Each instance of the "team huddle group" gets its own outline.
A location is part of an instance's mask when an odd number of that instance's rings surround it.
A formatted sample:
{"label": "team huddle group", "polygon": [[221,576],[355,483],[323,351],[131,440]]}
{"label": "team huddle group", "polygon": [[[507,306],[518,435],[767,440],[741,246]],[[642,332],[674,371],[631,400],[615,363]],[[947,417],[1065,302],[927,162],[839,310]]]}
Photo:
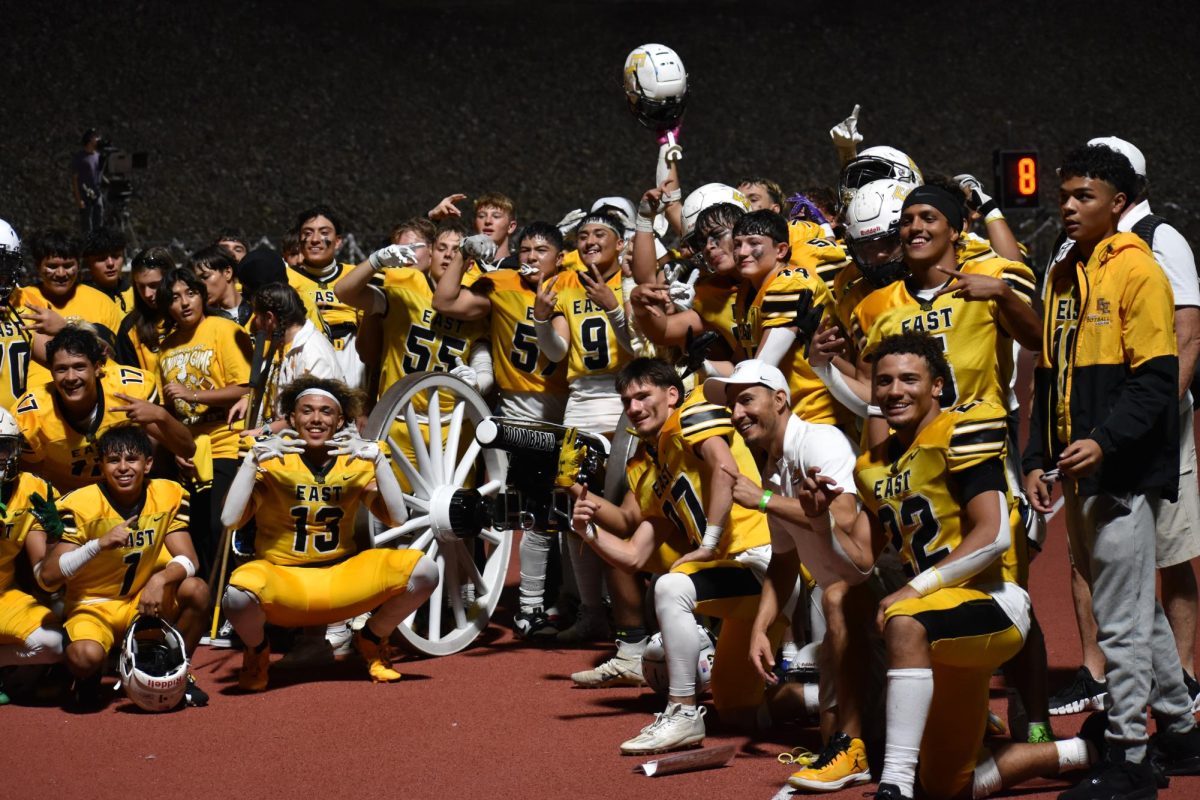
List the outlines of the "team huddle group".
{"label": "team huddle group", "polygon": [[[789,785],[814,793],[869,782],[877,758],[878,798],[983,797],[1033,777],[1078,773],[1065,798],[1152,798],[1171,776],[1200,773],[1200,736],[1193,718],[1195,585],[1177,577],[1200,552],[1190,384],[1199,338],[1200,287],[1186,242],[1149,210],[1145,160],[1133,145],[1109,136],[1071,150],[1058,171],[1064,238],[1049,264],[1031,267],[997,205],[973,176],[933,177],[890,146],[862,151],[854,116],[831,131],[843,163],[836,191],[815,187],[788,198],[766,178],[681,192],[682,148],[673,134],[660,139],[655,186],[636,202],[608,196],[556,223],[518,221],[511,199],[495,192],[475,197],[468,225],[455,194],[391,232],[390,243],[356,266],[339,262],[343,222],[325,205],[301,212],[278,253],[228,230],[178,264],[171,250],[150,246],[125,263],[126,242],[111,230],[33,232],[24,239],[0,223],[0,463],[0,668],[64,662],[73,679],[67,703],[103,703],[102,675],[115,650],[125,691],[146,709],[205,704],[205,692],[163,653],[195,650],[217,603],[244,649],[238,684],[246,692],[269,687],[272,626],[307,629],[320,648],[354,647],[375,681],[399,681],[389,636],[430,598],[439,568],[418,550],[363,547],[352,529],[360,505],[390,528],[412,517],[423,445],[396,423],[397,453],[358,432],[379,396],[406,376],[434,371],[457,376],[508,421],[565,426],[557,467],[523,492],[532,527],[521,534],[518,638],[556,646],[616,638],[613,656],[571,677],[578,687],[643,686],[654,649],[667,706],[619,749],[631,756],[694,747],[705,739],[705,691],[725,725],[757,730],[803,705],[819,714],[823,751],[798,759]],[[1029,562],[1058,503],[1067,522],[1085,664],[1072,686],[1049,698],[1045,646],[1026,588]],[[597,440],[625,428],[636,436],[618,491],[605,497],[586,465]],[[1017,361],[1036,359],[1029,437],[1017,448]],[[1000,669],[1009,688],[1011,740],[988,708],[990,679]],[[1094,710],[1076,737],[1055,738],[1049,715]],[[1155,568],[1161,569],[1169,616],[1155,598]],[[423,431],[434,414],[414,400]]]}

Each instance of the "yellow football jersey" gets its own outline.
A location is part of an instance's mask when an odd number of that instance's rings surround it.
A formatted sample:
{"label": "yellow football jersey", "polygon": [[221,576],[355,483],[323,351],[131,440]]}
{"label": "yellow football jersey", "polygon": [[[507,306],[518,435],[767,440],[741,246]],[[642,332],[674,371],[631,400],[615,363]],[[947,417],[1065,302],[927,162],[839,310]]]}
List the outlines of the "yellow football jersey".
{"label": "yellow football jersey", "polygon": [[[756,292],[752,284],[746,283],[740,289],[735,311],[739,339],[747,353],[755,353],[769,329],[788,325],[794,321],[796,306],[801,290],[812,291],[814,304],[824,304],[827,316],[832,313],[833,304],[832,297],[824,282],[806,268],[789,266],[785,268],[778,268],[767,277]],[[803,342],[797,341],[778,367],[788,379],[793,412],[806,421],[813,423],[835,424],[839,422],[838,405],[824,384],[813,371],[803,353]]]}
{"label": "yellow football jersey", "polygon": [[835,318],[844,331],[850,332],[853,327],[853,311],[875,288],[863,275],[858,266],[852,263],[840,272],[835,281],[832,291]]}
{"label": "yellow football jersey", "polygon": [[64,417],[58,405],[56,391],[50,382],[33,387],[17,402],[15,418],[24,440],[23,460],[62,491],[69,491],[96,482],[100,477],[100,463],[96,443],[102,433],[113,426],[127,421],[126,414],[111,410],[125,403],[114,395],[119,393],[153,403],[159,403],[159,394],[155,377],[139,369],[107,363],[99,380],[98,405],[100,412],[85,429],[78,428]]}
{"label": "yellow football jersey", "polygon": [[[18,290],[12,305],[19,306],[30,304],[42,307],[50,307],[66,319],[67,323],[88,322],[96,328],[102,339],[115,348],[116,334],[120,327],[123,315],[119,307],[107,295],[91,286],[77,285],[71,298],[61,305],[47,300],[38,287],[23,287]],[[36,362],[30,361],[26,386],[35,386],[51,379],[48,368]]]}
{"label": "yellow football jersey", "polygon": [[530,392],[565,395],[567,390],[564,364],[549,361],[538,349],[533,321],[533,310],[536,293],[528,287],[516,270],[500,269],[485,276],[479,284],[479,288],[491,287],[488,296],[492,305],[489,337],[491,342],[495,377],[498,388],[504,392]]}
{"label": "yellow football jersey", "polygon": [[[919,433],[911,446],[901,454],[893,436],[860,456],[856,465],[856,479],[860,500],[874,514],[899,554],[910,577],[935,565],[961,543],[965,534],[965,507],[960,486],[970,470],[992,461],[996,479],[994,489],[1004,491],[1012,515],[1016,508],[1004,477],[1004,461],[1007,433],[1006,413],[1002,406],[985,402],[973,402],[943,411]],[[1012,555],[1016,541],[1007,554],[959,586],[978,587],[1003,581],[1017,582],[1017,561]],[[1014,532],[1014,540],[1022,533]]]}
{"label": "yellow football jersey", "polygon": [[338,560],[357,552],[354,537],[354,520],[367,488],[375,479],[375,467],[373,463],[341,456],[330,462],[321,470],[313,471],[299,454],[287,454],[281,459],[272,459],[259,466],[250,504],[243,519],[255,518],[257,527],[256,552],[259,557],[278,565],[307,565]]}
{"label": "yellow football jersey", "polygon": [[[855,308],[852,333],[862,357],[867,357],[885,336],[913,331],[925,331],[941,343],[952,373],[941,396],[942,407],[948,407],[978,399],[1005,406],[1013,364],[1012,337],[1004,326],[995,301],[969,301],[947,293],[927,303],[912,293],[906,281],[902,280],[871,293]],[[1023,264],[996,257],[961,265],[962,272],[1001,278],[1027,303],[1033,304],[1036,281],[1031,270]]]}
{"label": "yellow football jersey", "polygon": [[36,522],[32,512],[31,499],[35,493],[48,500],[56,499],[53,489],[44,479],[23,471],[12,485],[12,490],[0,505],[0,594],[14,586],[15,580],[15,561],[23,550],[26,535]]}
{"label": "yellow football jersey", "polygon": [[828,288],[832,289],[838,275],[852,263],[843,247],[825,237],[821,227],[813,223],[797,221],[792,223],[789,230],[792,236],[796,237],[798,225],[813,226],[816,230],[816,234],[806,239],[793,238],[790,242],[791,252],[788,265],[792,268],[804,268],[817,275]]}
{"label": "yellow football jersey", "polygon": [[[387,307],[382,320],[384,348],[379,386],[381,394],[404,376],[427,371],[448,372],[461,362],[467,363],[472,345],[487,334],[490,323],[487,318],[468,322],[451,318],[435,312],[432,305],[434,288],[427,274],[411,268],[399,268],[394,271],[393,281],[383,287]],[[416,403],[418,413],[426,410]],[[443,411],[451,410],[443,403]]]}
{"label": "yellow football jersey", "polygon": [[17,400],[26,390],[31,358],[30,335],[18,318],[16,307],[4,306],[0,308],[0,405],[9,410],[13,409]]}
{"label": "yellow football jersey", "polygon": [[[620,346],[613,328],[604,309],[590,300],[578,272],[561,271],[553,288],[557,295],[554,316],[563,315],[566,319],[570,330],[567,359],[567,382],[582,377],[615,373],[635,358]],[[624,302],[621,284],[621,273],[618,269],[606,282],[615,295],[619,304]]]}
{"label": "yellow football jersey", "polygon": [[695,298],[692,309],[700,316],[706,329],[718,332],[729,351],[732,361],[739,362],[748,358],[736,334],[735,305],[738,294],[738,282],[722,276],[711,274],[704,274],[695,283]]}
{"label": "yellow football jersey", "polygon": [[323,279],[317,278],[301,268],[288,268],[287,273],[288,284],[295,289],[307,306],[315,307],[326,328],[331,329],[339,325],[357,325],[361,318],[361,313],[354,307],[341,302],[336,298],[335,289],[337,282],[352,270],[354,265],[343,263],[338,263],[332,275]]}
{"label": "yellow football jersey", "polygon": [[[235,322],[224,317],[206,316],[189,334],[177,329],[163,340],[159,355],[159,376],[162,387],[173,382],[181,383],[187,390],[205,390],[236,385],[248,385],[250,381],[250,340],[244,329]],[[190,429],[193,435],[210,435],[213,459],[236,458],[238,454],[238,433],[244,422],[236,422],[232,431],[226,423],[228,408],[213,407],[179,398],[167,408]]]}
{"label": "yellow football jersey", "polygon": [[[102,550],[67,581],[67,608],[90,601],[133,598],[142,589],[147,581],[166,561],[165,537],[178,531],[187,532],[189,523],[189,494],[178,482],[162,479],[146,481],[145,499],[125,543],[111,550]],[[127,518],[111,504],[105,485],[94,484],[65,494],[57,504],[64,528],[62,541],[82,546],[91,540],[98,540]]]}
{"label": "yellow football jersey", "polygon": [[[716,435],[729,443],[739,471],[753,480],[761,481],[753,456],[733,427],[728,408],[707,403],[700,389],[692,392],[665,422],[653,446],[643,447],[653,465],[636,466],[630,476],[630,484],[645,515],[666,517],[696,546],[700,546],[708,521],[706,514],[706,501],[711,491],[709,467],[698,454],[699,444]],[[765,514],[743,508],[734,503],[728,520],[712,520],[711,524],[726,526],[717,557],[725,558],[753,547],[769,544],[770,536]]]}

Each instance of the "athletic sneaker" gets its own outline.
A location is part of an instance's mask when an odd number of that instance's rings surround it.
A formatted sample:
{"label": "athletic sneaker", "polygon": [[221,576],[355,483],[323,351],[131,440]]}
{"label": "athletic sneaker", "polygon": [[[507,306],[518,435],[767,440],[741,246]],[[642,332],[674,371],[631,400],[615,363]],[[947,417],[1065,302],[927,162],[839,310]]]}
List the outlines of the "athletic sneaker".
{"label": "athletic sneaker", "polygon": [[902,794],[901,790],[895,784],[887,783],[880,783],[874,795],[875,800],[912,800],[912,798]]}
{"label": "athletic sneaker", "polygon": [[1111,704],[1105,682],[1096,680],[1085,666],[1081,666],[1077,672],[1072,683],[1050,698],[1049,709],[1051,715],[1064,715],[1092,711],[1103,711]]}
{"label": "athletic sneaker", "polygon": [[607,618],[603,608],[593,609],[587,606],[581,606],[573,626],[558,632],[555,636],[555,641],[560,644],[577,644],[608,640],[610,633]]}
{"label": "athletic sneaker", "polygon": [[705,736],[705,726],[703,720],[706,711],[704,707],[688,706],[671,702],[662,713],[656,714],[654,722],[642,729],[640,733],[620,746],[621,753],[625,755],[640,755],[666,752],[700,746]]}
{"label": "athletic sneaker", "polygon": [[373,682],[384,683],[399,681],[403,675],[392,667],[393,651],[387,639],[382,639],[378,642],[373,642],[365,636],[363,630],[355,633],[355,647],[367,664],[368,672]]}
{"label": "athletic sneaker", "polygon": [[535,641],[549,641],[555,638],[560,631],[540,606],[529,611],[520,611],[514,615],[514,622],[513,627],[515,636],[520,639],[527,639]]}
{"label": "athletic sneaker", "polygon": [[1113,747],[1109,750],[1108,758],[1098,763],[1081,782],[1059,795],[1059,800],[1152,800],[1157,797],[1157,784],[1148,758],[1138,765],[1125,760],[1123,748]]}
{"label": "athletic sneaker", "polygon": [[196,682],[195,676],[189,672],[187,679],[187,684],[185,689],[184,700],[187,706],[192,707],[206,707],[209,701],[209,696],[206,692],[199,688]]}
{"label": "athletic sneaker", "polygon": [[1192,703],[1192,713],[1200,712],[1200,683],[1184,669],[1183,676],[1185,685]]}
{"label": "athletic sneaker", "polygon": [[871,781],[871,777],[863,741],[858,738],[852,738],[840,731],[832,737],[814,763],[790,775],[787,783],[795,788],[819,792],[830,792]]}
{"label": "athletic sneaker", "polygon": [[1182,734],[1162,731],[1150,737],[1149,756],[1165,775],[1200,775],[1200,727],[1192,730]]}
{"label": "athletic sneaker", "polygon": [[646,683],[642,672],[641,649],[618,642],[617,653],[611,658],[592,669],[574,673],[570,676],[575,685],[581,688],[606,688],[614,686],[641,686]]}
{"label": "athletic sneaker", "polygon": [[243,651],[242,665],[238,677],[239,688],[247,692],[260,692],[266,690],[268,683],[268,674],[270,662],[270,650],[269,643],[265,638],[260,650],[247,646]]}

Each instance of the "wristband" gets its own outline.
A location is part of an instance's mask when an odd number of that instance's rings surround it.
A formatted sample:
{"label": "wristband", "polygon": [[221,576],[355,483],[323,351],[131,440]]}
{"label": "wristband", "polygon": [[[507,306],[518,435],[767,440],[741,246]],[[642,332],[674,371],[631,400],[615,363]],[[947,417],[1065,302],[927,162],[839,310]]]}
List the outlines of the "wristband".
{"label": "wristband", "polygon": [[639,233],[654,233],[653,220],[652,218],[647,218],[639,214],[635,221],[635,231]]}
{"label": "wristband", "polygon": [[868,417],[883,418],[884,416],[882,410],[879,406],[875,405],[867,405],[867,411]]}
{"label": "wristband", "polygon": [[990,198],[985,202],[984,202],[979,206],[978,211],[984,217],[990,216],[994,212],[998,210],[996,199]]}
{"label": "wristband", "polygon": [[196,567],[195,565],[188,556],[181,554],[173,557],[169,563],[179,564],[185,571],[187,579],[188,578],[194,577],[196,573]]}
{"label": "wristband", "polygon": [[596,531],[597,531],[596,525],[592,522],[588,522],[583,533],[584,538],[589,541],[595,541],[597,537]]}
{"label": "wristband", "polygon": [[942,576],[936,567],[930,567],[914,577],[908,584],[919,596],[924,597],[942,588],[943,587]]}
{"label": "wristband", "polygon": [[770,490],[765,490],[760,501],[758,507],[761,513],[766,513],[768,504],[774,493]]}
{"label": "wristband", "polygon": [[723,526],[713,525],[708,525],[705,530],[701,543],[701,547],[716,551],[718,547],[723,533]]}
{"label": "wristband", "polygon": [[1005,219],[1005,216],[999,208],[995,208],[986,214],[985,218],[985,224],[988,224]]}
{"label": "wristband", "polygon": [[677,187],[678,188],[662,193],[662,202],[665,204],[671,204],[680,202],[682,198],[682,189]]}

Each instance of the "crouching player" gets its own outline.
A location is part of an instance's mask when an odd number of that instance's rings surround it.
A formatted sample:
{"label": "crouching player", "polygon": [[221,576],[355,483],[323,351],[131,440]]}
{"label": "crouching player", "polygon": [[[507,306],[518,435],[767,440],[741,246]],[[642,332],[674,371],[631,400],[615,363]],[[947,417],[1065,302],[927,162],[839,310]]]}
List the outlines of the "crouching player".
{"label": "crouching player", "polygon": [[[638,453],[652,461],[646,478],[637,481],[620,508],[590,494],[576,482],[570,489],[576,500],[572,526],[604,560],[628,572],[646,570],[663,561],[662,550],[681,532],[695,549],[664,564],[653,586],[653,600],[667,658],[669,686],[667,709],[637,735],[620,746],[622,754],[633,755],[668,751],[699,745],[705,736],[704,709],[697,704],[697,664],[701,648],[695,613],[723,618],[711,683],[714,703],[726,722],[753,727],[763,704],[765,686],[746,656],[770,552],[770,536],[764,515],[733,505],[731,473],[741,472],[759,478],[752,456],[735,433],[726,408],[707,403],[699,390],[684,400],[684,386],[672,366],[655,359],[639,358],[624,367],[614,381],[630,422],[643,443]],[[567,438],[560,461],[559,481],[570,484],[579,470]],[[636,523],[628,540],[607,532],[630,530],[629,521]],[[770,631],[778,645],[786,619]]]}
{"label": "crouching player", "polygon": [[[193,653],[202,631],[210,594],[206,582],[195,576],[197,557],[189,533],[189,500],[187,490],[172,480],[147,478],[153,465],[153,444],[143,428],[133,424],[121,424],[106,430],[97,441],[102,481],[67,493],[57,503],[57,514],[44,514],[31,536],[43,532],[54,545],[41,568],[41,582],[49,588],[66,582],[65,627],[70,642],[66,650],[67,665],[76,679],[74,701],[83,706],[99,702],[100,681],[107,654],[139,614],[159,617],[174,623],[183,636],[188,653]],[[206,705],[207,697],[189,674],[185,698],[188,705]]]}
{"label": "crouching player", "polygon": [[925,333],[886,336],[875,351],[872,366],[873,399],[882,411],[893,434],[859,458],[856,473],[859,495],[866,508],[855,523],[854,538],[860,542],[870,539],[877,553],[887,536],[901,555],[912,581],[879,602],[877,621],[887,644],[887,738],[878,799],[913,798],[919,756],[921,788],[931,798],[982,797],[1027,779],[1085,767],[1095,758],[1086,742],[1078,738],[1049,743],[1000,745],[990,752],[982,746],[988,711],[989,680],[994,670],[1019,651],[1031,624],[1029,599],[1002,557],[1011,546],[1010,519],[1013,507],[1004,472],[1006,432],[1005,409],[989,402],[975,402],[942,410],[938,402],[950,373],[939,341]]}
{"label": "crouching player", "polygon": [[354,640],[374,682],[393,682],[403,677],[393,667],[389,636],[396,626],[426,600],[439,580],[435,564],[416,550],[375,549],[357,552],[352,528],[357,509],[364,504],[386,524],[399,524],[407,518],[400,485],[377,444],[342,426],[362,413],[362,394],[337,381],[303,376],[282,389],[279,404],[292,429],[255,439],[231,487],[221,521],[227,527],[237,527],[254,517],[257,523],[256,547],[259,558],[234,570],[222,602],[225,613],[245,645],[238,686],[247,691],[262,691],[267,687],[270,652],[264,629],[266,621],[286,628],[326,624],[374,611]]}

